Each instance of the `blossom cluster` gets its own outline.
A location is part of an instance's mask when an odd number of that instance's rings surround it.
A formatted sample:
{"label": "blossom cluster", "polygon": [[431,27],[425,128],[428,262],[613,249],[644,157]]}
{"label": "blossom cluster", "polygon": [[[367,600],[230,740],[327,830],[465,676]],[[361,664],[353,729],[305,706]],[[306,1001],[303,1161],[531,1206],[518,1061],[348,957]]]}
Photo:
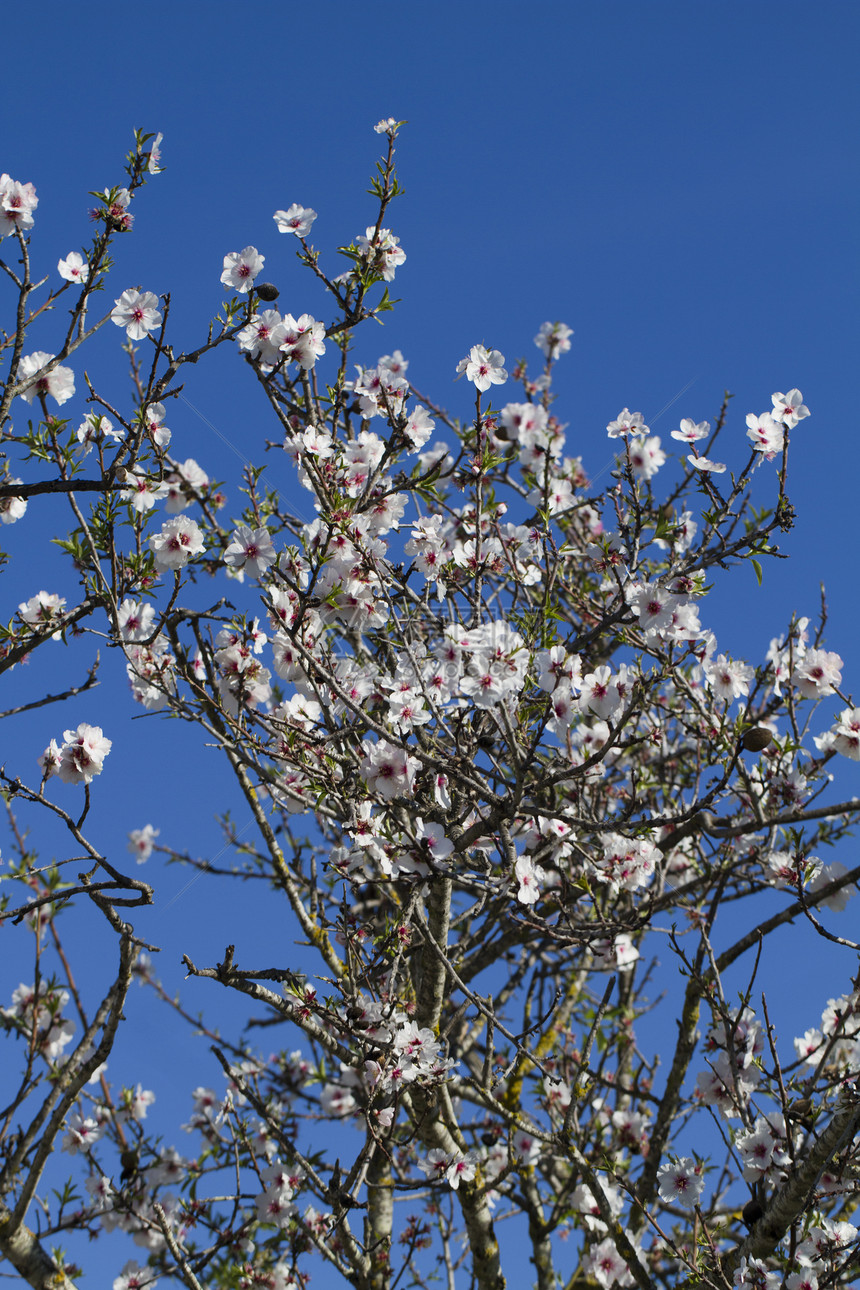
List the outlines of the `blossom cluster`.
{"label": "blossom cluster", "polygon": [[727,1020],[716,1020],[703,1047],[708,1062],[706,1070],[700,1073],[697,1080],[696,1095],[706,1105],[712,1106],[729,1119],[741,1116],[751,1096],[761,1080],[761,1068],[758,1061],[765,1049],[761,1023],[757,1019],[749,1006],[731,1013]]}
{"label": "blossom cluster", "polygon": [[27,232],[33,228],[34,224],[33,212],[38,204],[38,199],[33,183],[22,183],[11,178],[9,174],[4,172],[0,176],[0,241],[14,231]]}
{"label": "blossom cluster", "polygon": [[0,1015],[31,1043],[34,1051],[50,1064],[60,1060],[75,1031],[75,1022],[62,1015],[70,1000],[69,991],[55,988],[43,982],[38,987],[21,984],[13,991],[11,1007],[0,1009]]}
{"label": "blossom cluster", "polygon": [[259,360],[262,370],[269,372],[283,362],[295,362],[304,372],[313,368],[318,358],[325,354],[324,325],[305,312],[295,319],[292,314],[281,315],[276,309],[269,309],[254,315],[249,323],[239,331],[237,338],[240,350],[249,354],[251,358]]}
{"label": "blossom cluster", "polygon": [[65,783],[88,785],[102,772],[105,758],[111,750],[112,741],[105,737],[101,728],[81,722],[76,729],[64,731],[64,742],[60,746],[53,738],[38,761],[45,777],[56,775]]}

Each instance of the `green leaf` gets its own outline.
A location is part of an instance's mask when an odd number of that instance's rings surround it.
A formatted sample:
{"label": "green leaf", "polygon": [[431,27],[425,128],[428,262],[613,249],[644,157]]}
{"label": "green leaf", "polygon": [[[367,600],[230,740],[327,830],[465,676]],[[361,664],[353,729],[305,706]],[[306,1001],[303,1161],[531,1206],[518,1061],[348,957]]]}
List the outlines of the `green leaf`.
{"label": "green leaf", "polygon": [[758,585],[762,586],[762,567],[759,561],[754,558],[751,558],[751,562],[757,577]]}

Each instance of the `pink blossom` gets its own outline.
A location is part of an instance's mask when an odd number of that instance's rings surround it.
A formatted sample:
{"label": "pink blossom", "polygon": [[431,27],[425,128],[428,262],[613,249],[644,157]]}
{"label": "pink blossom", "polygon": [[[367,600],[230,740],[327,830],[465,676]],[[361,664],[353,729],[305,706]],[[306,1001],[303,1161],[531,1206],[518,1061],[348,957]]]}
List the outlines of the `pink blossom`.
{"label": "pink blossom", "polygon": [[435,423],[427,410],[420,406],[416,406],[407,416],[404,432],[413,451],[419,449],[428,441],[435,429]]}
{"label": "pink blossom", "polygon": [[127,289],[115,303],[115,307],[111,314],[111,320],[118,326],[124,327],[130,340],[143,340],[152,331],[157,329],[162,321],[162,316],[158,309],[158,298],[153,292],[141,292],[135,289]]}
{"label": "pink blossom", "polygon": [[449,1154],[440,1148],[433,1148],[428,1154],[425,1160],[418,1160],[418,1167],[433,1177],[446,1178],[453,1191],[457,1190],[461,1181],[470,1181],[475,1177],[478,1160],[474,1152],[470,1151],[464,1156],[458,1152]]}
{"label": "pink blossom", "polygon": [[131,598],[125,598],[119,608],[118,615],[118,629],[123,640],[130,641],[137,641],[144,640],[152,634],[155,617],[154,607],[148,603],[135,601]]}
{"label": "pink blossom", "polygon": [[171,513],[178,513],[184,510],[210,487],[210,478],[194,459],[190,458],[182,462],[177,462],[173,471],[166,479],[168,492],[165,509]]}
{"label": "pink blossom", "polygon": [[253,358],[258,358],[266,367],[275,367],[281,360],[280,347],[285,335],[285,329],[281,315],[277,310],[271,309],[254,315],[249,323],[237,333],[237,341],[240,350],[249,354]]}
{"label": "pink blossom", "polygon": [[[27,501],[25,497],[12,495],[0,498],[0,522],[7,524],[14,523],[26,513]],[[23,482],[19,477],[7,476],[2,481],[7,485],[22,484]]]}
{"label": "pink blossom", "polygon": [[755,674],[753,667],[741,662],[733,661],[721,653],[717,658],[708,663],[705,670],[707,680],[717,698],[730,703],[735,699],[749,694],[749,686]]}
{"label": "pink blossom", "polygon": [[679,603],[678,598],[656,583],[641,583],[629,586],[627,593],[627,602],[639,616],[639,624],[645,632],[654,633],[670,627],[672,623],[674,610]]}
{"label": "pink blossom", "polygon": [[153,1279],[152,1270],[146,1267],[141,1268],[135,1260],[131,1260],[123,1266],[120,1276],[114,1279],[112,1285],[112,1290],[152,1290],[157,1284],[157,1279]]}
{"label": "pink blossom", "polygon": [[76,1110],[70,1114],[66,1122],[66,1133],[62,1146],[63,1151],[71,1155],[77,1155],[80,1150],[86,1151],[97,1142],[102,1135],[106,1126],[92,1116],[84,1116],[81,1112]]}
{"label": "pink blossom", "polygon": [[104,737],[102,729],[81,722],[75,730],[65,730],[64,735],[64,744],[60,750],[59,763],[57,773],[63,782],[75,784],[89,784],[96,775],[100,774],[103,768],[104,759],[110,751],[113,742]]}
{"label": "pink blossom", "polygon": [[295,361],[305,370],[312,368],[317,358],[325,354],[325,328],[323,323],[316,320],[310,315],[306,313],[295,319],[290,313],[283,318],[283,336],[279,348],[290,360]]}
{"label": "pink blossom", "polygon": [[809,649],[795,665],[791,679],[804,698],[817,699],[834,693],[841,683],[843,660],[839,655],[833,652],[817,649]]}
{"label": "pink blossom", "polygon": [[148,860],[152,853],[156,838],[159,834],[160,830],[154,828],[151,824],[147,824],[142,829],[130,831],[128,835],[129,840],[127,850],[137,857],[137,863],[141,864]]}
{"label": "pink blossom", "polygon": [[166,411],[162,403],[152,403],[142,409],[138,418],[145,428],[145,432],[157,448],[165,449],[169,446],[171,438],[171,431],[163,424],[166,415]]}
{"label": "pink blossom", "polygon": [[650,480],[665,463],[666,457],[661,448],[661,441],[659,436],[650,436],[631,446],[629,455],[634,476],[639,479]]}
{"label": "pink blossom", "polygon": [[320,1108],[324,1116],[331,1118],[339,1118],[350,1114],[356,1108],[356,1103],[352,1094],[348,1089],[336,1084],[329,1083],[324,1085],[320,1097]]}
{"label": "pink blossom", "polygon": [[43,774],[44,780],[54,775],[58,774],[60,762],[60,747],[53,738],[38,759],[38,764]]}
{"label": "pink blossom", "polygon": [[686,459],[692,464],[695,469],[705,473],[713,473],[717,474],[726,472],[727,466],[723,463],[715,462],[705,457],[701,457],[691,453]]}
{"label": "pink blossom", "polygon": [[29,380],[27,387],[19,393],[27,403],[32,403],[34,396],[52,397],[60,406],[75,394],[74,373],[69,367],[56,366],[48,372],[43,371],[54,360],[55,356],[43,351],[37,351],[21,358],[19,369],[19,379],[23,382]]}
{"label": "pink blossom", "polygon": [[400,749],[383,740],[372,743],[364,742],[363,747],[365,754],[360,765],[360,772],[371,792],[375,792],[386,801],[396,796],[411,792],[415,776],[421,763]]}
{"label": "pink blossom", "polygon": [[28,1032],[35,1036],[36,1049],[47,1062],[54,1062],[59,1058],[74,1034],[75,1023],[61,1015],[71,999],[68,991],[46,984],[43,979],[37,987],[21,984],[12,992],[12,1007],[0,1008],[0,1012],[6,1019],[23,1021]]}
{"label": "pink blossom", "polygon": [[152,549],[156,569],[160,572],[181,569],[192,556],[199,554],[204,550],[203,536],[196,522],[181,515],[166,522],[159,533],[149,538],[149,542]]}
{"label": "pink blossom", "polygon": [[[815,893],[838,879],[843,877],[849,872],[845,865],[838,861],[833,861],[829,864],[821,865],[809,883],[809,891]],[[822,907],[834,912],[841,912],[845,907],[854,893],[854,886],[847,884],[820,902]]]}
{"label": "pink blossom", "polygon": [[740,1264],[733,1277],[733,1287],[737,1290],[776,1290],[781,1285],[782,1277],[780,1273],[768,1271],[766,1264],[761,1260],[744,1256],[741,1260]]}
{"label": "pink blossom", "polygon": [[259,254],[254,246],[248,246],[240,252],[232,252],[225,256],[223,262],[223,270],[220,281],[224,285],[232,288],[242,294],[247,294],[251,289],[255,279],[262,269],[265,257]]}
{"label": "pink blossom", "polygon": [[234,569],[249,573],[255,577],[260,577],[275,562],[276,554],[269,532],[266,528],[251,529],[245,524],[238,526],[224,554],[224,562]]}
{"label": "pink blossom", "polygon": [[809,409],[803,404],[801,392],[797,388],[790,390],[787,394],[773,393],[772,398],[775,418],[782,421],[789,429],[793,429],[800,420],[810,416]]}
{"label": "pink blossom", "polygon": [[833,730],[833,746],[837,752],[854,760],[860,760],[860,707],[846,709],[841,713]]}
{"label": "pink blossom", "polygon": [[546,322],[540,326],[538,334],[534,339],[534,343],[543,353],[546,358],[553,360],[570,350],[571,346],[570,338],[573,334],[572,329],[560,322],[552,323]]}
{"label": "pink blossom", "polygon": [[811,1271],[807,1270],[802,1272],[794,1272],[787,1279],[785,1283],[785,1290],[818,1290],[819,1285],[817,1276]]}
{"label": "pink blossom", "polygon": [[[39,631],[43,631],[54,625],[55,620],[62,618],[62,611],[66,603],[66,599],[56,594],[41,591],[27,601],[19,604],[18,613],[23,622]],[[58,630],[53,632],[53,639],[60,639],[61,632]]]}
{"label": "pink blossom", "polygon": [[619,1254],[611,1237],[606,1237],[589,1251],[585,1261],[587,1271],[603,1290],[608,1290],[618,1284],[626,1284],[630,1278],[626,1264]]}
{"label": "pink blossom", "polygon": [[561,646],[553,646],[548,650],[540,651],[535,657],[535,665],[538,669],[538,686],[546,692],[552,692],[560,681],[567,680],[571,687],[578,690],[582,677],[582,663],[579,654],[570,654]]}
{"label": "pink blossom", "polygon": [[38,203],[38,199],[33,183],[21,183],[12,179],[6,172],[0,175],[0,241],[15,229],[25,232],[30,230],[34,225],[33,212]]}
{"label": "pink blossom", "polygon": [[598,881],[607,883],[613,891],[633,891],[648,885],[663,856],[658,848],[646,839],[629,839],[614,833],[609,833],[603,843],[603,858],[592,860],[592,867]]}
{"label": "pink blossom", "polygon": [[300,238],[305,238],[310,231],[312,225],[318,215],[313,209],[304,207],[294,202],[287,210],[280,210],[275,212],[273,217],[280,233],[290,233]]}
{"label": "pink blossom", "polygon": [[661,1199],[668,1204],[678,1204],[690,1210],[695,1207],[704,1188],[704,1180],[693,1159],[685,1157],[664,1163],[658,1171],[657,1178]]}
{"label": "pink blossom", "polygon": [[465,373],[468,380],[473,383],[478,391],[486,392],[492,384],[503,384],[507,379],[508,374],[504,367],[504,356],[497,350],[488,351],[483,345],[476,345],[471,348],[468,356],[460,361],[457,367],[457,374]]}
{"label": "pink blossom", "polygon": [[601,665],[592,673],[587,674],[582,681],[580,701],[582,708],[592,711],[604,719],[611,720],[616,715],[623,705],[617,686],[613,684],[611,669],[606,665]]}
{"label": "pink blossom", "polygon": [[120,495],[122,500],[128,502],[138,514],[143,514],[153,509],[157,501],[162,499],[168,494],[168,488],[166,484],[137,471],[128,471],[126,479],[130,486],[122,490]]}
{"label": "pink blossom", "polygon": [[594,965],[598,970],[619,971],[623,972],[631,969],[640,956],[639,950],[634,946],[630,936],[625,933],[618,933],[611,940],[607,939],[594,942],[591,947],[594,958]]}
{"label": "pink blossom", "polygon": [[109,439],[114,445],[123,439],[123,431],[117,431],[108,417],[103,414],[91,412],[86,415],[77,430],[76,437],[80,445],[76,452],[80,459],[86,457],[92,449],[94,443],[102,447]]}
{"label": "pink blossom", "polygon": [[708,421],[696,424],[689,417],[681,420],[679,430],[671,432],[671,437],[691,445],[703,438],[707,437],[710,432],[710,425]]}
{"label": "pink blossom", "polygon": [[515,865],[515,875],[519,885],[517,895],[517,899],[520,903],[530,905],[536,903],[542,894],[540,884],[547,876],[545,870],[540,866],[536,866],[530,856],[519,856]]}
{"label": "pink blossom", "polygon": [[146,169],[148,173],[153,174],[161,173],[163,168],[160,163],[161,161],[161,145],[163,138],[163,134],[159,131],[149,145],[148,159]]}
{"label": "pink blossom", "polygon": [[750,440],[754,451],[764,454],[769,459],[782,449],[784,442],[784,433],[783,426],[775,420],[770,413],[766,412],[757,417],[753,414],[749,414],[745,419],[748,427],[747,436]]}
{"label": "pink blossom", "polygon": [[70,252],[66,257],[58,262],[57,268],[61,277],[67,281],[80,284],[86,283],[89,273],[89,267],[83,257],[78,252]]}
{"label": "pink blossom", "polygon": [[649,431],[649,427],[644,424],[643,415],[639,412],[631,414],[625,406],[616,419],[607,425],[607,433],[610,438],[645,437]]}
{"label": "pink blossom", "polygon": [[405,262],[406,254],[399,246],[399,239],[391,233],[389,229],[382,228],[377,231],[373,225],[366,228],[366,235],[356,237],[355,241],[370,268],[380,273],[385,281],[393,280],[396,268]]}
{"label": "pink blossom", "polygon": [[135,218],[127,211],[133,196],[125,186],[117,189],[104,189],[102,195],[105,207],[96,215],[105,219],[108,224],[119,231],[125,232],[131,229]]}

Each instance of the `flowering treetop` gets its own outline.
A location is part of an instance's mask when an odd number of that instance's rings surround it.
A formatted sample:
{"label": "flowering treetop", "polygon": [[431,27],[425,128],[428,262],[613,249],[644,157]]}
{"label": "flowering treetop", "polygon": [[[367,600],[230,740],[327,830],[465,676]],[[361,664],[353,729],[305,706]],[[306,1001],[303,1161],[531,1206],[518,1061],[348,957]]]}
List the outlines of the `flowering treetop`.
{"label": "flowering treetop", "polygon": [[[93,1235],[121,1227],[146,1251],[147,1268],[130,1261],[114,1286],[148,1285],[159,1271],[193,1286],[301,1285],[311,1250],[345,1281],[375,1290],[420,1270],[436,1229],[453,1279],[449,1231],[465,1232],[473,1284],[498,1290],[505,1283],[496,1231],[507,1212],[522,1218],[539,1284],[662,1285],[846,1284],[852,1255],[853,1140],[859,1125],[856,981],[785,1054],[755,992],[754,956],[777,928],[798,919],[832,940],[821,914],[842,906],[859,873],[821,858],[847,831],[860,802],[831,800],[831,765],[860,759],[860,711],[843,689],[841,660],[806,617],[778,626],[766,657],[748,663],[723,651],[705,613],[712,572],[748,563],[758,576],[795,519],[786,488],[789,440],[810,412],[793,388],[738,427],[725,400],[714,423],[684,417],[666,444],[627,406],[606,427],[618,455],[609,487],[595,491],[554,410],[553,375],[574,334],[560,321],[539,326],[540,372],[479,343],[450,368],[474,387],[474,406],[461,421],[412,385],[400,350],[351,366],[355,332],[391,307],[387,289],[407,257],[386,221],[397,191],[394,118],[375,127],[387,147],[373,183],[377,216],[340,254],[349,267],[334,275],[308,240],[317,213],[294,202],[273,215],[329,298],[327,318],[280,310],[257,248],[225,252],[220,282],[230,294],[198,349],[178,354],[171,343],[169,297],[126,286],[99,323],[89,322],[114,239],[130,232],[140,188],[162,166],[151,136],[138,135],[124,185],[99,195],[92,250],[60,261],[49,301],[75,291],[68,328],[47,350],[30,347],[34,189],[2,177],[0,196],[17,265],[1,262],[19,301],[0,406],[6,473],[0,496],[4,524],[26,523],[51,498],[68,505],[73,592],[34,588],[2,629],[0,671],[51,656],[70,631],[112,641],[136,705],[190,722],[221,749],[258,834],[240,870],[280,893],[306,952],[256,964],[184,962],[195,987],[214,979],[290,1029],[284,1050],[261,1054],[246,1037],[215,1043],[226,1091],[195,1088],[188,1155],[147,1133],[148,1089],[113,1090],[103,1072],[133,973],[181,1010],[159,983],[126,913],[158,893],[93,846],[84,831],[109,768],[110,735],[84,721],[48,743],[38,769],[8,765],[1,778],[10,803],[53,812],[93,863],[77,883],[20,853],[14,872],[28,896],[12,913],[41,936],[71,900],[89,897],[118,937],[118,972],[73,1048],[64,986],[23,983],[2,1017],[28,1053],[8,1121],[18,1126],[0,1175],[0,1250],[32,1285],[58,1265],[41,1241],[20,1246],[35,1188],[56,1141],[86,1184],[73,1222]],[[224,497],[195,458],[179,459],[168,427],[185,368],[219,349],[254,381],[314,512],[306,521],[249,466],[240,518],[224,520]],[[124,330],[132,377],[130,405],[117,408],[75,375],[77,349],[106,321]],[[674,962],[675,1048],[661,1057],[638,1039],[654,954]],[[136,860],[171,851],[151,823],[129,833]],[[305,1119],[339,1124],[335,1160],[305,1130]],[[747,932],[723,922],[721,910],[756,906]],[[70,1207],[63,1201],[42,1226],[64,1231]],[[738,1003],[727,977],[750,962]],[[766,471],[771,505],[752,507]],[[89,405],[59,419],[81,387]],[[19,428],[22,402],[42,416]]]}

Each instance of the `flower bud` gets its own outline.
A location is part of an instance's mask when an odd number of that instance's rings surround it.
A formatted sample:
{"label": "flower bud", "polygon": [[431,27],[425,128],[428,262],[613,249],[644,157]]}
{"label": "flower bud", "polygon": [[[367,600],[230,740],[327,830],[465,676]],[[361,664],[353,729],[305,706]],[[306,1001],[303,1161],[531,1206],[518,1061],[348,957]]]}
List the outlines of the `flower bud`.
{"label": "flower bud", "polygon": [[773,732],[763,726],[756,726],[748,729],[742,737],[741,742],[743,749],[752,752],[760,752],[773,741]]}

